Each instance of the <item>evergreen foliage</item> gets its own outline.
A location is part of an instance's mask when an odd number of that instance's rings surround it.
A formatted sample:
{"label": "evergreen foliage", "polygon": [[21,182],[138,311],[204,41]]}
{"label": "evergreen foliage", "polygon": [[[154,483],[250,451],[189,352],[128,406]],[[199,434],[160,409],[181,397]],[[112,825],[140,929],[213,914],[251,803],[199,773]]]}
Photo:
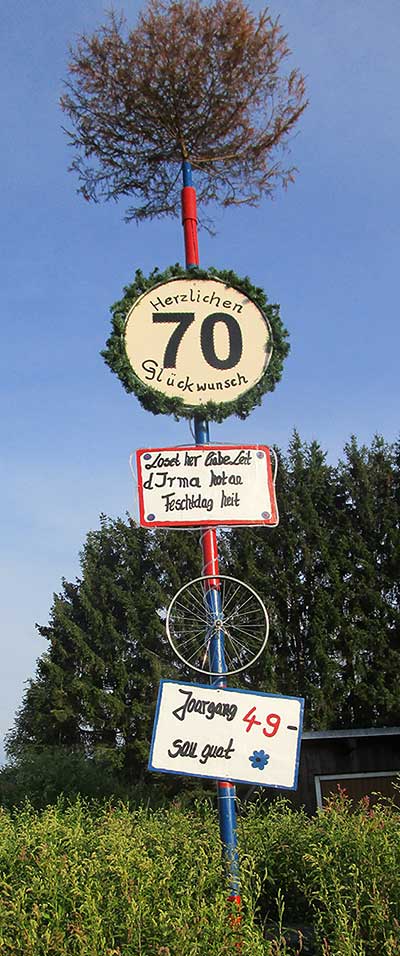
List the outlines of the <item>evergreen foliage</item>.
{"label": "evergreen foliage", "polygon": [[400,545],[399,444],[389,445],[377,436],[369,447],[359,447],[354,437],[345,449],[345,458],[335,468],[326,464],[325,455],[317,442],[303,443],[295,431],[286,456],[279,454],[277,488],[280,522],[275,529],[235,531],[230,535],[230,571],[250,581],[263,598],[272,619],[267,651],[249,674],[251,686],[306,697],[305,726],[314,729],[398,725],[400,721],[400,693],[397,678],[400,666]]}
{"label": "evergreen foliage", "polygon": [[[271,624],[268,648],[252,669],[237,676],[235,683],[256,690],[305,696],[305,727],[315,729],[400,725],[400,446],[376,437],[370,447],[359,446],[354,437],[346,447],[343,459],[333,468],[318,443],[305,444],[295,432],[286,455],[279,454],[277,490],[281,524],[271,529],[231,529],[220,537],[220,571],[243,579],[257,590],[269,610]],[[8,742],[8,752],[16,769],[29,753],[60,746],[94,760],[104,760],[122,786],[146,783],[146,765],[159,678],[193,679],[193,674],[174,659],[163,628],[166,608],[177,588],[201,573],[201,554],[197,533],[181,531],[145,531],[128,522],[102,517],[100,529],[89,533],[81,556],[82,576],[74,583],[64,581],[62,593],[55,595],[49,623],[38,630],[49,642],[48,651],[39,659],[36,677],[30,681]]]}
{"label": "evergreen foliage", "polygon": [[326,464],[324,454],[317,442],[306,445],[295,431],[286,456],[278,453],[277,498],[280,516],[280,525],[267,531],[259,529],[233,532],[231,536],[230,565],[232,573],[250,581],[262,598],[270,613],[270,634],[267,650],[248,675],[250,685],[282,693],[304,696],[306,700],[305,726],[319,728],[336,725],[339,715],[339,702],[332,699],[332,682],[336,669],[332,636],[339,612],[334,594],[335,558],[333,543],[333,530],[335,522],[335,482],[334,469]]}
{"label": "evergreen foliage", "polygon": [[102,516],[100,530],[89,533],[81,556],[82,577],[73,584],[64,580],[62,593],[55,595],[49,625],[37,627],[40,634],[48,640],[50,649],[39,659],[36,678],[30,681],[15,727],[8,740],[8,752],[17,762],[27,748],[57,746],[81,750],[89,757],[100,756],[112,761],[124,779],[133,784],[140,781],[147,758],[151,725],[160,676],[173,676],[171,650],[165,634],[163,614],[182,574],[193,577],[200,573],[200,550],[191,537],[172,532],[169,556],[165,555],[165,536],[142,530],[120,520],[111,521]]}
{"label": "evergreen foliage", "polygon": [[337,481],[337,558],[342,573],[338,587],[338,603],[341,609],[341,619],[336,642],[338,659],[340,663],[338,689],[342,699],[342,726],[400,724],[400,700],[398,679],[400,660],[400,443],[389,445],[377,435],[369,448],[358,446],[355,436],[346,446],[344,460],[339,463]]}

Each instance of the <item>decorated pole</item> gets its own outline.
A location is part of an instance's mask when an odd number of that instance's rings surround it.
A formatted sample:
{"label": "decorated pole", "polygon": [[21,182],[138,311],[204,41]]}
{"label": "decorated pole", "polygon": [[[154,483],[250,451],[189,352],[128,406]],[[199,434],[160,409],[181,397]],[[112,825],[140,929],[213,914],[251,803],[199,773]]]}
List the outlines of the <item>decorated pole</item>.
{"label": "decorated pole", "polygon": [[[217,781],[219,824],[223,856],[229,884],[229,900],[240,906],[241,901],[236,818],[236,792],[234,784],[228,781]],[[193,185],[191,164],[186,160],[182,164],[183,183],[182,194],[182,218],[184,234],[186,266],[189,269],[199,266],[199,256],[197,230],[196,192]],[[215,622],[221,618],[221,611],[217,533],[215,528],[205,528],[201,535],[201,543],[203,559],[203,574],[212,576],[207,589],[206,599]],[[209,652],[210,670],[222,675],[213,681],[215,687],[227,687],[225,675],[227,669],[225,660],[223,631],[218,627],[211,640]],[[210,439],[208,422],[195,415],[194,422],[195,439],[196,445],[208,444]]]}
{"label": "decorated pole", "polygon": [[92,37],[81,37],[72,56],[62,107],[71,120],[70,141],[76,152],[71,168],[77,171],[84,200],[117,199],[132,194],[135,204],[125,212],[128,221],[182,213],[186,260],[184,269],[178,263],[144,277],[140,268],[112,310],[112,331],[102,356],[124,386],[149,412],[194,420],[195,445],[136,450],[140,527],[197,528],[201,535],[203,575],[182,585],[165,610],[165,628],[173,656],[196,674],[196,682],[160,680],[148,765],[150,771],[213,779],[217,786],[222,854],[234,911],[232,924],[240,923],[240,887],[236,821],[235,782],[295,790],[297,783],[303,700],[227,686],[229,676],[247,672],[264,651],[269,633],[269,617],[263,601],[251,585],[220,572],[216,529],[222,526],[277,526],[279,518],[275,493],[276,455],[263,441],[252,445],[210,445],[209,424],[235,414],[244,420],[280,380],[289,345],[277,304],[270,304],[264,291],[231,270],[200,269],[197,233],[196,192],[191,178],[194,165],[199,203],[251,204],[293,180],[294,168],[286,165],[283,147],[306,106],[304,79],[296,68],[287,73],[281,67],[290,52],[280,25],[264,11],[255,17],[243,0],[178,0],[174,4],[149,0],[134,29],[127,31],[125,20],[114,16]]}

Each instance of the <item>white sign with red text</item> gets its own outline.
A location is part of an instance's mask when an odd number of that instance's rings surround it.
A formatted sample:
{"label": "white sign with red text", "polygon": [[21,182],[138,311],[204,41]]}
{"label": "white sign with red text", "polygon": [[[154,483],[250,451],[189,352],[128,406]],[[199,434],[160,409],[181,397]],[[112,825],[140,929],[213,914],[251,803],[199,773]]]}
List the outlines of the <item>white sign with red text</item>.
{"label": "white sign with red text", "polygon": [[233,446],[190,445],[181,447],[139,449],[136,454],[139,503],[139,518],[141,527],[174,527],[198,525],[263,525],[276,526],[279,521],[275,491],[276,457],[274,450],[264,445]]}
{"label": "white sign with red text", "polygon": [[153,771],[255,784],[283,789],[296,789],[297,783],[304,699],[231,688],[217,688],[212,686],[164,680],[160,684],[148,769]]}

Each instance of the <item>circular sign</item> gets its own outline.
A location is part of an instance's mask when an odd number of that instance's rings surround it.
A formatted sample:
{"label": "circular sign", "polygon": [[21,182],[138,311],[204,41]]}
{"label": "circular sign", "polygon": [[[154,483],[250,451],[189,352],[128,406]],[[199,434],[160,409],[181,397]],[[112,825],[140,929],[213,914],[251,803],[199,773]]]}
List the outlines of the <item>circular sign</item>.
{"label": "circular sign", "polygon": [[101,354],[112,371],[116,373],[126,390],[134,393],[144,408],[152,412],[190,418],[197,415],[204,420],[222,421],[232,413],[243,419],[262,401],[263,394],[273,390],[281,378],[284,360],[289,352],[288,333],[280,318],[279,305],[269,303],[265,292],[252,284],[248,277],[239,277],[232,270],[202,269],[196,266],[188,270],[176,263],[161,272],[156,269],[147,277],[137,269],[133,282],[125,287],[123,297],[112,306],[112,331]]}
{"label": "circular sign", "polygon": [[125,328],[125,351],[133,372],[142,384],[169,398],[180,399],[185,406],[200,409],[211,402],[222,404],[234,401],[254,387],[264,374],[272,353],[272,333],[267,318],[257,304],[244,293],[215,277],[205,278],[179,276],[155,286],[139,297],[128,312]]}

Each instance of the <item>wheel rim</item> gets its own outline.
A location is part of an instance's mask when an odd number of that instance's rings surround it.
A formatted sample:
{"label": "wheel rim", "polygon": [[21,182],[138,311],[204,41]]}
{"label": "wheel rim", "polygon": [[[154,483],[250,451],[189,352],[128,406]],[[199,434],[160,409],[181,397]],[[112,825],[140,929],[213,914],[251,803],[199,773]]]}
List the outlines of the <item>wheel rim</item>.
{"label": "wheel rim", "polygon": [[[222,673],[231,674],[239,673],[253,665],[264,649],[268,639],[269,623],[267,611],[261,599],[250,585],[230,576],[218,574],[201,576],[187,583],[176,593],[169,606],[166,618],[166,628],[168,639],[175,654],[187,666],[198,672],[216,677],[222,671],[212,669],[209,662],[210,647],[218,632],[223,636],[226,670]],[[207,595],[216,591],[220,594],[220,612],[216,613],[207,602]],[[215,587],[216,580],[219,586]]]}

